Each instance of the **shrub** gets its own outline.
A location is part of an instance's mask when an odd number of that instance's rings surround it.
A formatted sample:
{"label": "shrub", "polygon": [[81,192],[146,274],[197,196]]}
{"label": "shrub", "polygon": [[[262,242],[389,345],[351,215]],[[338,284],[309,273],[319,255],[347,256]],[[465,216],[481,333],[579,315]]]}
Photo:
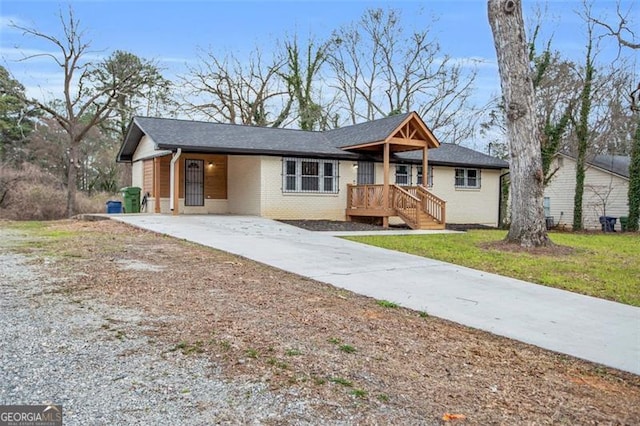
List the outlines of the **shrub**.
{"label": "shrub", "polygon": [[[31,164],[26,164],[19,168],[12,168],[5,165],[0,165],[0,218],[12,220],[53,220],[66,218],[66,206],[67,194],[65,186],[51,174]],[[106,201],[110,199],[120,199],[103,193],[89,197],[78,191],[76,199],[76,208],[78,213],[91,213],[104,212]]]}

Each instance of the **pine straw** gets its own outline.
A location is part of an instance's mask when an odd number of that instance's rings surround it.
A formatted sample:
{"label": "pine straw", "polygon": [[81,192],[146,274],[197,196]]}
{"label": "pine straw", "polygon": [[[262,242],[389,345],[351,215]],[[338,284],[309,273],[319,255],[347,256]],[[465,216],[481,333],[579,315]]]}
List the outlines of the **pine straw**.
{"label": "pine straw", "polygon": [[[73,277],[63,284],[73,296],[99,297],[110,303],[140,309],[147,314],[150,338],[166,345],[166,350],[181,350],[191,356],[211,357],[229,379],[242,378],[268,383],[270,388],[288,398],[309,401],[323,416],[323,421],[342,420],[364,424],[439,423],[445,413],[465,414],[464,424],[617,424],[640,424],[640,377],[635,376],[404,309],[378,306],[374,300],[253,262],[236,256],[132,228],[112,221],[90,222],[65,221],[52,224],[53,228],[77,231],[78,236],[53,242],[60,257],[52,274]],[[123,269],[125,264],[135,261],[139,264],[165,268],[162,272]],[[347,344],[356,349],[352,354],[339,348]]]}

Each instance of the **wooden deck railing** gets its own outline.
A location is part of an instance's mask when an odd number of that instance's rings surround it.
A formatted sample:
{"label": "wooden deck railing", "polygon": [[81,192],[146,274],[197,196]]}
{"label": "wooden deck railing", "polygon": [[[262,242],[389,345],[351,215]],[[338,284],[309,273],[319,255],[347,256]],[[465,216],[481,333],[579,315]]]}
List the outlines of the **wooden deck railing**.
{"label": "wooden deck railing", "polygon": [[407,187],[403,187],[396,185],[389,185],[389,199],[387,211],[384,207],[384,186],[379,184],[363,185],[348,185],[347,186],[347,214],[354,215],[381,216],[391,216],[396,215],[402,218],[412,228],[420,228],[421,212],[425,213],[441,225],[445,223],[446,202],[431,193],[422,185]]}
{"label": "wooden deck railing", "polygon": [[[377,185],[373,184],[369,185],[353,185],[349,184],[347,187],[347,209],[384,209],[384,196],[383,198],[384,190],[384,185]],[[392,205],[389,202],[389,207]]]}

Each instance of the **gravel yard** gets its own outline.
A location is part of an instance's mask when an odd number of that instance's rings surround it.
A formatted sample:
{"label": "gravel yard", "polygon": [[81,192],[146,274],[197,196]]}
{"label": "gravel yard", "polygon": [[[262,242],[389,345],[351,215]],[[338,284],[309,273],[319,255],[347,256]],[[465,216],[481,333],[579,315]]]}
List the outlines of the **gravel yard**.
{"label": "gravel yard", "polygon": [[235,256],[106,221],[94,222],[60,221],[32,230],[0,222],[0,325],[2,329],[0,361],[0,404],[63,404],[65,424],[386,424],[443,424],[448,412],[466,417],[452,422],[463,424],[640,424],[640,378],[430,317],[423,313],[397,308]]}
{"label": "gravel yard", "polygon": [[150,330],[144,323],[144,313],[139,310],[107,305],[87,296],[69,296],[56,282],[38,272],[41,268],[21,255],[2,253],[0,257],[0,326],[3,331],[0,358],[0,400],[2,404],[63,404],[64,425],[163,424],[261,423],[280,419],[297,423],[313,422],[313,411],[304,402],[268,391],[264,383],[241,380],[228,381],[222,374],[220,366],[206,357],[185,356],[179,351],[168,351],[165,345],[150,339],[144,334]]}

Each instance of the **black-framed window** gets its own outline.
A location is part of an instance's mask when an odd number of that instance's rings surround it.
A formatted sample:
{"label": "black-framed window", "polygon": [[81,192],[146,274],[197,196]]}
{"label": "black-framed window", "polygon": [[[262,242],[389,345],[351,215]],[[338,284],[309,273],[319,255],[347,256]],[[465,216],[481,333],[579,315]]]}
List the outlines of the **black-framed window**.
{"label": "black-framed window", "polygon": [[[428,171],[427,180],[427,186],[432,188],[433,184],[433,167],[432,165],[428,165],[427,173]],[[420,164],[418,167],[417,165],[417,183],[418,185],[422,185],[422,172],[423,168]]]}
{"label": "black-framed window", "polygon": [[480,169],[455,168],[455,188],[464,188],[477,189],[481,187],[481,174]]}
{"label": "black-framed window", "polygon": [[395,184],[403,186],[407,186],[411,185],[411,165],[397,164],[395,170]]}
{"label": "black-framed window", "polygon": [[337,193],[339,177],[338,170],[339,161],[335,160],[324,160],[301,158],[283,158],[283,192],[325,193]]}

